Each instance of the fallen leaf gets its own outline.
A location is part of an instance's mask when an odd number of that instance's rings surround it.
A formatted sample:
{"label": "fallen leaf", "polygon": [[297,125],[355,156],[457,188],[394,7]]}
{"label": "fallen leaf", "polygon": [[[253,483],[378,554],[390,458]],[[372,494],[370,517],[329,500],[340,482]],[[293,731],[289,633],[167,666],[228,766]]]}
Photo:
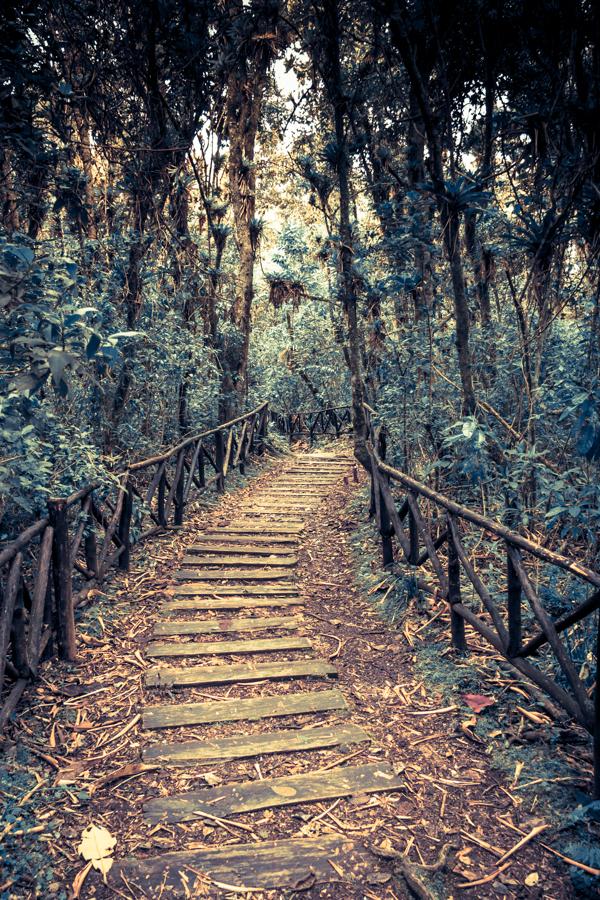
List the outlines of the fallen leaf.
{"label": "fallen leaf", "polygon": [[532,887],[538,884],[539,880],[539,872],[534,871],[526,876],[525,881],[525,886]]}
{"label": "fallen leaf", "polygon": [[223,778],[211,772],[209,772],[202,775],[201,776],[206,783],[211,786],[217,786],[223,782]]}
{"label": "fallen leaf", "polygon": [[106,882],[106,876],[112,865],[113,861],[111,856],[117,841],[105,827],[98,827],[92,824],[87,827],[82,833],[82,840],[78,847],[78,852],[85,860],[89,860],[95,869],[101,871],[104,879]]}
{"label": "fallen leaf", "polygon": [[107,774],[96,780],[90,788],[90,793],[94,792],[101,787],[112,783],[123,778],[141,774],[161,767],[156,765],[141,763],[129,763]]}
{"label": "fallen leaf", "polygon": [[92,862],[91,859],[75,877],[72,884],[72,892],[71,896],[72,900],[78,900],[80,893],[82,887],[89,872],[92,867]]}
{"label": "fallen leaf", "polygon": [[480,713],[486,708],[495,704],[495,700],[496,699],[477,694],[463,694],[463,699],[468,706],[476,713]]}

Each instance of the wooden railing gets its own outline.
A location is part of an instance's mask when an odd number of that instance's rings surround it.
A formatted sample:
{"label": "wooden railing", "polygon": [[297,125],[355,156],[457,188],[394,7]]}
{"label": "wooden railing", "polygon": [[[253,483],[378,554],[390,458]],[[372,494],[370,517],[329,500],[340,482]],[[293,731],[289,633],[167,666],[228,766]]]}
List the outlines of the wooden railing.
{"label": "wooden railing", "polygon": [[290,442],[297,438],[308,435],[311,446],[318,435],[328,435],[338,437],[343,433],[347,433],[352,430],[351,409],[347,407],[330,407],[312,411],[284,414],[272,412],[272,419],[279,431],[289,437]]}
{"label": "wooden railing", "polygon": [[[375,515],[381,541],[383,566],[392,566],[397,554],[415,571],[429,564],[437,586],[437,594],[449,603],[452,644],[458,653],[466,653],[465,621],[516,669],[545,691],[594,737],[594,797],[600,798],[600,693],[598,660],[600,656],[600,613],[594,639],[596,660],[595,677],[584,682],[570,650],[570,643],[562,639],[570,628],[586,620],[593,627],[591,617],[600,606],[600,574],[584,565],[555,552],[452,500],[386,463],[386,428],[374,426],[375,411],[366,405],[371,485],[371,511]],[[549,568],[561,570],[589,587],[590,595],[557,619],[552,616],[542,603],[540,585]],[[493,573],[493,584],[479,567],[469,544],[478,547],[477,555],[498,559],[499,551],[505,559],[505,571]],[[465,586],[470,586],[477,603],[467,602]],[[498,591],[497,582],[504,583],[504,588]],[[477,541],[470,540],[475,529]]]}
{"label": "wooden railing", "polygon": [[186,506],[194,492],[204,491],[211,487],[222,492],[227,474],[237,467],[242,474],[249,455],[263,452],[269,416],[268,404],[264,403],[249,413],[215,428],[189,437],[177,445],[152,458],[134,463],[122,474],[115,476],[112,487],[97,483],[89,484],[69,497],[48,500],[48,515],[34,523],[0,551],[0,688],[3,692],[0,708],[0,731],[4,728],[29,681],[36,676],[41,661],[54,653],[55,645],[60,658],[75,660],[76,643],[74,610],[94,586],[101,585],[113,567],[128,571],[132,546],[155,534],[183,525]]}

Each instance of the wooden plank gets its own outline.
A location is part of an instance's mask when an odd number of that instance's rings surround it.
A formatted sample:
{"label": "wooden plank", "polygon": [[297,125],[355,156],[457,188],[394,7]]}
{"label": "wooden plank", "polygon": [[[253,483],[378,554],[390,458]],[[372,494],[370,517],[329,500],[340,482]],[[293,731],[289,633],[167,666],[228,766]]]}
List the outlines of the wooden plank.
{"label": "wooden plank", "polygon": [[236,548],[240,545],[248,544],[253,547],[272,547],[283,553],[292,553],[298,545],[298,534],[264,534],[258,530],[247,534],[198,534],[199,543],[189,545],[186,549],[188,553],[193,552],[197,546],[201,548],[206,544],[213,546],[218,546],[222,544]]}
{"label": "wooden plank", "polygon": [[283,535],[292,537],[301,533],[304,529],[304,524],[297,521],[293,522],[275,524],[262,521],[257,521],[257,517],[252,516],[245,519],[240,516],[240,519],[235,522],[221,528],[209,529],[208,533],[222,535],[245,534],[270,535]]}
{"label": "wooden plank", "polygon": [[290,650],[311,649],[312,645],[307,638],[299,637],[284,637],[280,638],[274,638],[251,640],[200,642],[151,642],[145,647],[146,656],[153,657],[211,655],[219,655],[247,653],[283,651]]}
{"label": "wooden plank", "polygon": [[339,689],[230,700],[223,700],[173,705],[160,705],[148,707],[143,714],[143,727],[147,729],[226,722],[249,721],[334,710],[348,710],[347,704]]}
{"label": "wooden plank", "polygon": [[302,616],[283,616],[269,617],[247,616],[240,618],[216,618],[212,619],[162,622],[154,624],[153,636],[158,637],[189,634],[236,633],[274,629],[289,629],[296,628],[302,624],[304,620]]}
{"label": "wooden plank", "polygon": [[335,724],[314,728],[294,729],[248,735],[241,735],[209,741],[190,741],[169,743],[163,742],[144,748],[141,755],[145,762],[157,762],[171,766],[183,766],[204,763],[213,763],[264,755],[329,748],[370,741],[370,736],[361,728],[352,724]]}
{"label": "wooden plank", "polygon": [[276,556],[282,558],[293,556],[292,552],[294,548],[287,545],[267,543],[250,543],[248,538],[245,543],[239,542],[226,542],[228,543],[205,541],[186,547],[186,554],[190,555],[225,554],[238,553],[242,555],[263,556]]}
{"label": "wooden plank", "polygon": [[245,844],[230,844],[221,848],[179,851],[138,860],[131,858],[115,862],[109,874],[109,883],[116,888],[127,886],[138,896],[180,898],[201,895],[202,891],[206,892],[206,875],[217,884],[226,884],[244,893],[243,888],[264,889],[293,889],[304,883],[339,881],[340,876],[330,861],[334,861],[337,869],[343,871],[345,879],[363,885],[367,883],[369,875],[377,870],[377,858],[351,839],[327,834],[317,837]]}
{"label": "wooden plank", "polygon": [[229,553],[223,553],[219,556],[187,555],[182,558],[181,564],[186,567],[190,566],[194,567],[209,566],[245,566],[256,567],[261,566],[292,567],[296,565],[298,561],[297,557],[288,555],[270,556],[261,556],[258,558],[241,554],[233,554],[230,547]]}
{"label": "wooden plank", "polygon": [[184,599],[178,599],[163,604],[159,610],[160,615],[166,615],[172,611],[183,610],[234,610],[285,607],[303,605],[297,594],[289,596],[240,596],[238,591],[235,596],[212,597],[200,596]]}
{"label": "wooden plank", "polygon": [[179,580],[188,581],[237,580],[254,581],[288,579],[290,578],[290,572],[286,569],[273,568],[251,570],[253,571],[234,568],[227,568],[215,570],[205,569],[197,572],[192,569],[181,569],[174,573],[174,577]]}
{"label": "wooden plank", "polygon": [[337,670],[327,661],[308,659],[307,660],[278,662],[273,663],[195,666],[184,668],[154,668],[145,673],[145,686],[153,687],[194,686],[216,684],[240,683],[264,679],[275,680],[282,680],[305,677],[327,678],[336,676]]}
{"label": "wooden plank", "polygon": [[203,813],[225,819],[235,815],[260,810],[314,802],[342,797],[401,789],[405,784],[405,779],[395,776],[390,766],[384,762],[351,767],[343,767],[314,772],[222,785],[150,800],[143,805],[144,816],[153,823],[160,822],[173,823],[191,821],[202,817]]}
{"label": "wooden plank", "polygon": [[298,596],[298,591],[295,585],[283,582],[275,585],[264,584],[256,585],[248,584],[224,585],[212,583],[194,583],[178,585],[173,591],[173,596],[207,596],[211,597],[236,596],[242,597],[247,596]]}

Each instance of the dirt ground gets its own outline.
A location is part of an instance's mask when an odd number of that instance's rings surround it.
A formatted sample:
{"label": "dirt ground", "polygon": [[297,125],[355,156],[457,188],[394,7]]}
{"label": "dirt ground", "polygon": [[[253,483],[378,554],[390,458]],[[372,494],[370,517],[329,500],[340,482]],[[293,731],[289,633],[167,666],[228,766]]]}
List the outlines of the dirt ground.
{"label": "dirt ground", "polygon": [[[0,783],[5,822],[0,827],[0,898],[137,896],[126,889],[110,890],[77,854],[82,832],[90,824],[106,827],[115,839],[115,857],[155,855],[177,849],[333,833],[355,838],[375,852],[383,864],[368,884],[305,885],[303,891],[251,892],[251,897],[401,898],[419,896],[420,884],[432,897],[569,898],[574,895],[567,864],[539,843],[554,846],[562,824],[554,818],[538,751],[557,757],[555,737],[564,726],[553,721],[524,682],[498,667],[492,655],[468,632],[469,645],[481,652],[465,661],[451,656],[445,607],[432,601],[410,608],[394,627],[383,616],[389,576],[379,572],[375,536],[365,517],[364,484],[341,484],[318,510],[300,540],[297,580],[305,606],[302,633],[311,639],[319,657],[333,661],[339,670],[338,684],[352,710],[342,721],[363,726],[373,742],[346,748],[269,756],[219,765],[164,771],[140,767],[140,749],[148,740],[141,730],[142,673],[149,665],[142,652],[183,550],[203,527],[232,517],[241,497],[258,494],[289,461],[282,457],[269,463],[212,506],[199,506],[186,526],[138,549],[129,574],[116,576],[102,595],[91,598],[80,627],[77,665],[46,664],[40,682],[31,688],[4,741],[5,767]],[[199,822],[150,826],[141,815],[142,799],[224,782],[303,772],[351,761],[352,765],[387,760],[405,782],[400,791],[246,814],[226,824]],[[562,748],[561,769],[555,779],[584,789],[588,773],[585,739],[574,732]],[[291,687],[289,681],[235,686],[235,697],[323,689],[323,682],[301,682]],[[223,686],[186,692],[186,700],[232,696],[233,688]],[[240,733],[240,723],[202,728],[202,739]],[[488,707],[476,713],[464,698],[470,693],[488,700]],[[336,715],[322,714],[310,720],[316,724],[336,722]],[[272,730],[273,722],[253,723],[252,731]],[[206,896],[229,896],[229,892],[207,888]],[[307,723],[301,718],[288,718],[285,728]],[[183,736],[172,730],[160,739],[177,740]],[[526,731],[541,732],[539,740],[522,737]],[[201,737],[186,729],[185,738]]]}

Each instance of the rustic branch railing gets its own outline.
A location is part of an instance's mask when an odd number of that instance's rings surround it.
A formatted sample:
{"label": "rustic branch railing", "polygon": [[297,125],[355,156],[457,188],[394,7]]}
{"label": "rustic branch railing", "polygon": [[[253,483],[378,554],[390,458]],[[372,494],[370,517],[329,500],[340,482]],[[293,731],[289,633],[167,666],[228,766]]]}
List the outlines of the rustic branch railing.
{"label": "rustic branch railing", "polygon": [[54,653],[55,645],[61,659],[74,661],[76,653],[74,610],[94,586],[102,584],[113,566],[128,571],[132,546],[158,533],[183,525],[186,506],[193,491],[202,492],[211,487],[222,492],[228,472],[237,467],[242,474],[249,455],[263,453],[269,418],[269,404],[265,403],[247,414],[210,430],[194,435],[155,457],[131,464],[127,471],[116,477],[112,488],[97,483],[89,484],[69,497],[48,500],[48,515],[34,523],[0,551],[0,691],[4,688],[0,710],[0,732],[13,713],[29,681],[36,676],[40,661]]}
{"label": "rustic branch railing", "polygon": [[319,435],[327,435],[339,437],[343,433],[348,433],[352,427],[350,407],[330,407],[324,409],[301,412],[286,415],[272,412],[272,419],[278,430],[289,437],[290,442],[305,435],[309,435],[310,445],[314,443],[315,437]]}
{"label": "rustic branch railing", "polygon": [[[383,565],[388,566],[394,562],[394,540],[407,564],[415,568],[430,564],[437,586],[436,593],[450,604],[451,642],[458,653],[466,653],[465,621],[516,669],[545,691],[594,737],[594,797],[600,798],[600,692],[598,660],[600,656],[600,613],[596,637],[596,677],[592,687],[586,686],[567,645],[560,637],[567,629],[593,614],[600,606],[600,574],[584,565],[552,551],[461,505],[387,464],[385,428],[373,426],[374,411],[366,405],[371,469],[371,511],[375,514],[382,545]],[[592,588],[589,597],[555,620],[542,603],[533,564],[559,569]],[[502,544],[506,567],[506,599],[501,601],[496,587],[486,588],[483,573],[478,573],[476,560],[466,545],[467,529],[477,528],[480,552],[482,539]],[[478,609],[466,604],[464,588],[468,584],[479,599]],[[537,659],[544,667],[533,663],[541,649],[555,657],[551,666],[547,657]],[[402,488],[402,496],[394,496],[393,484]],[[447,552],[444,561],[438,552],[445,544]],[[524,637],[526,629],[532,633]]]}

